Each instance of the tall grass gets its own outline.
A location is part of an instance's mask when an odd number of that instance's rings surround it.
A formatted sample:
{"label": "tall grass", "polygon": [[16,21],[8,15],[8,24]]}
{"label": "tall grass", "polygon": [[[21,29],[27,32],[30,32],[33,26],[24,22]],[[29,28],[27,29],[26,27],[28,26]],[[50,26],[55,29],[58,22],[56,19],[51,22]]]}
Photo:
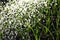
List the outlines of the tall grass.
{"label": "tall grass", "polygon": [[[2,5],[3,7],[2,6],[3,9],[2,10],[0,9],[1,10],[0,15],[0,40],[59,40],[60,36],[60,0],[53,0],[39,1],[40,0],[36,1],[29,1],[31,2],[27,1],[29,2],[23,2],[25,1],[22,2],[17,0],[18,1],[14,0],[10,2],[5,4],[6,5]],[[19,3],[21,2],[21,4]]]}

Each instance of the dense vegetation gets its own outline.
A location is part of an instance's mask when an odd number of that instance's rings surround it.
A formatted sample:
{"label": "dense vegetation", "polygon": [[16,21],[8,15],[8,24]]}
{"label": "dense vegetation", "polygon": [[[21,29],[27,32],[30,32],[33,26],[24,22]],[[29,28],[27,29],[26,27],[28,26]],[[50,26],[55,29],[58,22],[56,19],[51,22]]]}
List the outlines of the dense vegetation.
{"label": "dense vegetation", "polygon": [[18,0],[11,0],[9,1],[5,0],[7,1],[3,0],[4,1],[0,0],[1,4],[0,5],[0,40],[59,40],[60,36],[60,0],[46,0],[42,1],[38,0],[32,1],[34,0],[28,1],[29,0],[24,1]]}

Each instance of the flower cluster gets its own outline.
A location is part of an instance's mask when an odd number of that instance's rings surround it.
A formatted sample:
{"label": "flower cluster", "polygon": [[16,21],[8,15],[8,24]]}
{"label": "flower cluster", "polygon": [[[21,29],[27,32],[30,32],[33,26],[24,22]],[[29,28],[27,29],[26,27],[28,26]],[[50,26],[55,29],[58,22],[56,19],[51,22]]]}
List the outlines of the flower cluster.
{"label": "flower cluster", "polygon": [[[20,28],[22,31],[24,25],[24,28],[27,28],[29,24],[30,25],[31,25],[32,28],[35,24],[35,23],[40,21],[40,18],[42,15],[40,11],[38,9],[42,8],[43,4],[45,6],[47,6],[47,2],[46,1],[34,0],[14,0],[10,2],[9,0],[9,3],[7,3],[0,13],[0,29],[13,28]],[[23,25],[23,26],[22,27],[22,25]]]}

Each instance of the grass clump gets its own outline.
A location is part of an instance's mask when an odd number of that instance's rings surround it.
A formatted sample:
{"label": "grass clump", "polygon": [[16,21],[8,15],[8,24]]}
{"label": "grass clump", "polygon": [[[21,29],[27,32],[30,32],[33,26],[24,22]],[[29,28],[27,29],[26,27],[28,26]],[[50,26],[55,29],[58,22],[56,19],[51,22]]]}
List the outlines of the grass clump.
{"label": "grass clump", "polygon": [[9,3],[4,4],[6,5],[1,5],[3,6],[2,9],[0,9],[1,10],[0,15],[0,33],[1,31],[0,36],[0,40],[59,40],[60,36],[59,37],[60,33],[60,27],[59,29],[60,23],[60,13],[59,15],[60,11],[60,1],[58,0],[47,0],[41,1],[37,0],[33,1],[34,0],[28,1],[30,0],[26,1],[22,0],[24,1],[21,0],[12,0],[11,3],[9,0]]}

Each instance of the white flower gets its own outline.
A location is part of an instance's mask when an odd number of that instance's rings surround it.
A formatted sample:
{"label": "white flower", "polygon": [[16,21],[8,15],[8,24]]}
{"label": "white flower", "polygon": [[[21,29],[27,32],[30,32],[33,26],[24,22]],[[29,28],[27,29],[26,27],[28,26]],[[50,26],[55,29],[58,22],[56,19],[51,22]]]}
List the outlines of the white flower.
{"label": "white flower", "polygon": [[9,24],[11,24],[11,21],[9,21]]}
{"label": "white flower", "polygon": [[45,6],[47,6],[47,2],[48,1],[44,2]]}
{"label": "white flower", "polygon": [[41,19],[38,19],[39,22]]}
{"label": "white flower", "polygon": [[22,23],[19,24],[22,25]]}
{"label": "white flower", "polygon": [[[24,25],[26,26],[26,25],[30,25],[31,19],[32,19],[32,17],[36,17],[36,15],[34,15],[39,13],[39,15],[41,15],[40,12],[36,8],[38,8],[38,9],[43,6],[41,4],[44,4],[45,6],[47,6],[47,2],[45,2],[45,1],[43,2],[43,0],[42,1],[41,3],[40,0],[13,0],[13,1],[6,4],[6,6],[4,7],[4,10],[2,9],[2,12],[0,13],[1,17],[0,18],[1,18],[0,23],[2,22],[3,23],[5,24],[6,21],[8,21],[9,23],[8,25],[11,25],[11,22],[13,25],[14,28],[17,24],[23,25],[24,22],[23,21],[22,18],[25,19],[24,21],[26,21]],[[25,17],[28,17],[28,19],[25,18]],[[19,19],[19,15],[21,19]],[[23,18],[23,16],[26,16]],[[37,19],[37,20],[40,20],[40,19]],[[8,18],[9,20],[6,19]],[[37,13],[35,13],[36,11]],[[5,20],[4,22],[3,20]],[[6,13],[7,12],[7,13]],[[13,22],[13,23],[12,23]],[[23,22],[23,23],[22,22]],[[3,25],[4,26],[4,25]]]}

